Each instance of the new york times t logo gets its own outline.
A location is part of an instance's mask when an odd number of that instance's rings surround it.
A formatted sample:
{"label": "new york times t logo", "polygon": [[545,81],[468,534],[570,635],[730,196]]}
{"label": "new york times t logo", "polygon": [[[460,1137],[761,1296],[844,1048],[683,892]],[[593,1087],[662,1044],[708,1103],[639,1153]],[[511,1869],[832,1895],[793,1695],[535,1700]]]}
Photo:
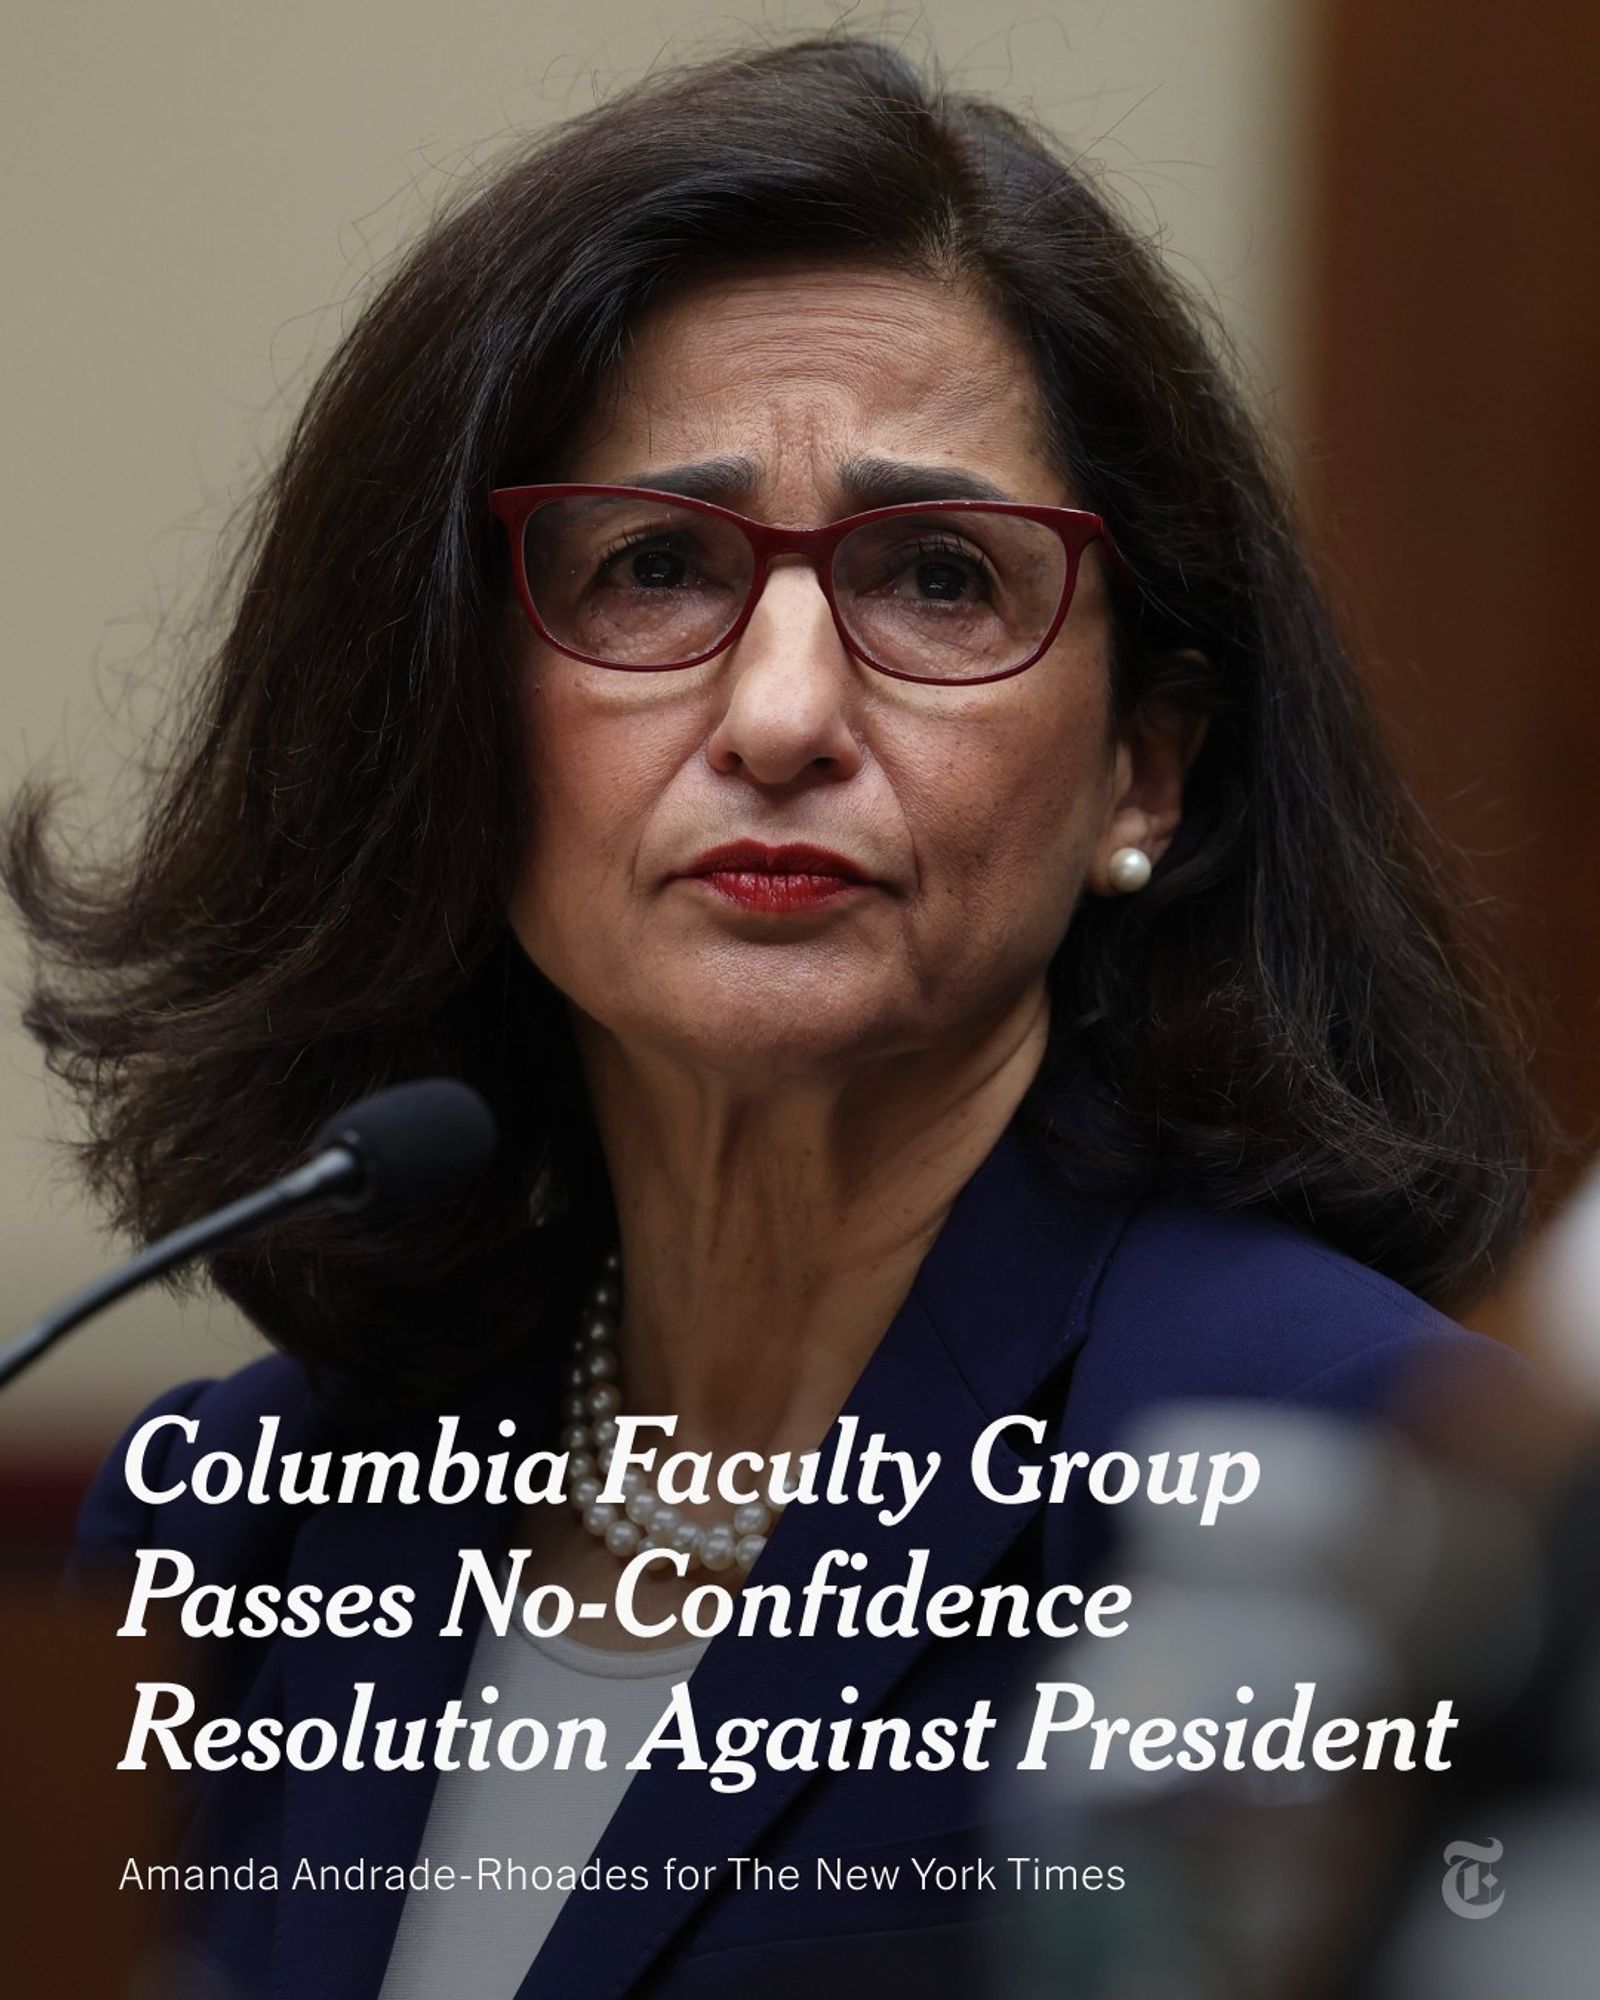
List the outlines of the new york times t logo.
{"label": "new york times t logo", "polygon": [[1497,1886],[1498,1878],[1487,1865],[1499,1860],[1503,1852],[1503,1844],[1494,1838],[1482,1844],[1465,1841],[1452,1842],[1443,1853],[1447,1868],[1440,1891],[1446,1906],[1456,1915],[1471,1919],[1485,1918],[1494,1914],[1504,1901],[1505,1891]]}

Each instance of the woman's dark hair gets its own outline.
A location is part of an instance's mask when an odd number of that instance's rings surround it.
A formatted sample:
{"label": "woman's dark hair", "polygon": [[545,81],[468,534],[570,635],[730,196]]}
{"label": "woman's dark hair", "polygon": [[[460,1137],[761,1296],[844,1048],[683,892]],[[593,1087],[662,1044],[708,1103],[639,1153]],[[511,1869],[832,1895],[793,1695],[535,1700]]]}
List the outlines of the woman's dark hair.
{"label": "woman's dark hair", "polygon": [[293,1163],[329,1112],[391,1081],[444,1072],[476,1085],[503,1129],[499,1166],[474,1196],[394,1230],[345,1215],[299,1218],[212,1259],[211,1276],[281,1346],[310,1360],[421,1390],[458,1381],[523,1342],[606,1226],[606,1190],[561,1001],[516,946],[503,916],[527,828],[521,738],[505,639],[508,569],[485,499],[494,484],[549,478],[647,305],[713,269],[774,256],[857,261],[974,285],[1033,356],[1062,471],[1112,526],[1142,591],[1116,632],[1116,701],[1180,701],[1210,716],[1179,839],[1141,896],[1082,904],[1053,968],[1053,1075],[1070,1070],[1093,1112],[1074,1141],[1119,1170],[1217,1205],[1273,1207],[1428,1297],[1457,1300],[1497,1269],[1526,1223],[1530,1108],[1426,836],[1386,762],[1356,678],[1309,576],[1279,482],[1189,299],[1083,172],[1017,117],[934,84],[886,46],[837,37],[752,53],[654,81],[540,138],[435,226],[373,301],[315,386],[228,577],[230,619],[131,853],[119,866],[71,869],[51,854],[49,787],[25,784],[5,821],[4,881],[30,929],[41,968],[24,1019],[88,1110],[81,1166],[120,1227],[149,1240]]}

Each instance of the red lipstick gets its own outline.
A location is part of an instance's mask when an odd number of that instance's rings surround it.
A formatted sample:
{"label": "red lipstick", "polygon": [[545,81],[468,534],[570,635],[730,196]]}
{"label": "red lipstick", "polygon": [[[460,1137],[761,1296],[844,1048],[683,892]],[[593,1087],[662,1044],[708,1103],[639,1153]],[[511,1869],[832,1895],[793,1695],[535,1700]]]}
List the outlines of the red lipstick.
{"label": "red lipstick", "polygon": [[870,884],[871,878],[850,858],[810,844],[794,843],[771,847],[752,841],[738,841],[707,851],[682,871],[683,876],[704,882],[712,891],[748,910],[776,914],[816,910]]}

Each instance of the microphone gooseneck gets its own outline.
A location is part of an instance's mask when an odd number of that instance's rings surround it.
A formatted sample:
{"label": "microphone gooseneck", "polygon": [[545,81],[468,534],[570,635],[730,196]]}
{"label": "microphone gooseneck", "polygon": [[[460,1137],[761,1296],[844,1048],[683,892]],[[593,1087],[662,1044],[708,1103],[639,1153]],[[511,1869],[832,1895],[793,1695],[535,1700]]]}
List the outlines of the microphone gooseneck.
{"label": "microphone gooseneck", "polygon": [[63,1303],[0,1351],[0,1388],[16,1378],[64,1335],[128,1293],[208,1250],[293,1211],[318,1204],[379,1214],[399,1214],[451,1198],[467,1189],[490,1165],[498,1143],[493,1117],[483,1099],[469,1087],[453,1079],[435,1078],[398,1085],[360,1101],[327,1120],[314,1137],[312,1158],[266,1187],[164,1237]]}

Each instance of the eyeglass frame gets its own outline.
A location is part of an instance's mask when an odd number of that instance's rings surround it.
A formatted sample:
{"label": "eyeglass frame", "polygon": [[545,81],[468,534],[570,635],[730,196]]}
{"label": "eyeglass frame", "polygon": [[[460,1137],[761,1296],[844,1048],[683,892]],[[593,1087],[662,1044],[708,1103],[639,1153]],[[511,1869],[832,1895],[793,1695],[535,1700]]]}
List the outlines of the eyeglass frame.
{"label": "eyeglass frame", "polygon": [[[562,653],[581,662],[623,672],[651,673],[681,671],[704,663],[733,645],[745,631],[764,592],[775,556],[798,553],[810,563],[828,605],[839,639],[852,657],[885,676],[922,685],[975,686],[1011,678],[1036,664],[1054,643],[1074,599],[1082,555],[1095,542],[1103,543],[1111,570],[1124,586],[1133,590],[1135,581],[1102,516],[1088,510],[1021,502],[956,499],[897,504],[862,511],[813,529],[777,527],[755,520],[720,504],[651,488],[595,483],[543,483],[495,488],[488,495],[489,510],[505,527],[520,601],[538,636]],[[987,674],[955,678],[921,675],[885,665],[870,655],[848,629],[834,590],[833,564],[838,545],[859,527],[893,517],[924,516],[930,513],[1003,513],[1036,522],[1056,532],[1066,558],[1059,605],[1038,646],[1021,663]],[[751,584],[740,612],[715,645],[687,659],[653,664],[618,663],[587,654],[553,636],[538,613],[526,575],[525,524],[541,506],[562,499],[583,497],[645,498],[717,518],[739,529],[752,550]]]}

